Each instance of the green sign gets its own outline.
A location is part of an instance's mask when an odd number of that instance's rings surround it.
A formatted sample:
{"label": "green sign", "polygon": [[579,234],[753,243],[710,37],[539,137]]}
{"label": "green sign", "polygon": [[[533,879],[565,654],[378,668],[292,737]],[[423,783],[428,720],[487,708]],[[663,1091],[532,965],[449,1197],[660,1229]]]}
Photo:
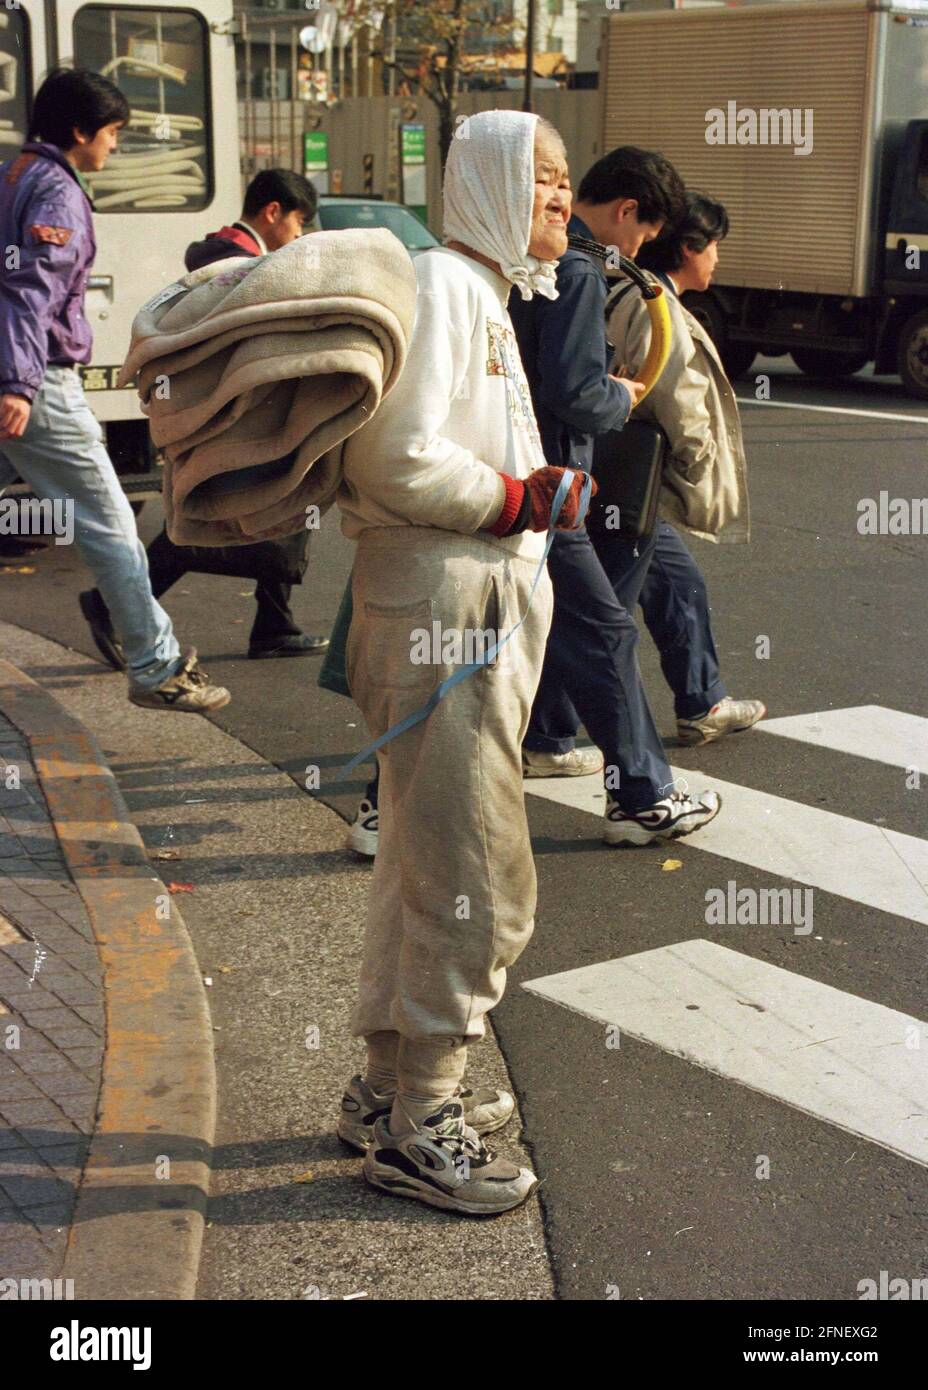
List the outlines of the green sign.
{"label": "green sign", "polygon": [[402,201],[426,224],[427,218],[426,137],[425,124],[415,123],[404,123],[401,127],[401,143]]}
{"label": "green sign", "polygon": [[311,179],[319,193],[328,193],[328,133],[322,131],[304,132],[304,175]]}
{"label": "green sign", "polygon": [[407,164],[424,164],[426,160],[426,137],[425,126],[421,124],[403,124],[402,129],[402,163]]}

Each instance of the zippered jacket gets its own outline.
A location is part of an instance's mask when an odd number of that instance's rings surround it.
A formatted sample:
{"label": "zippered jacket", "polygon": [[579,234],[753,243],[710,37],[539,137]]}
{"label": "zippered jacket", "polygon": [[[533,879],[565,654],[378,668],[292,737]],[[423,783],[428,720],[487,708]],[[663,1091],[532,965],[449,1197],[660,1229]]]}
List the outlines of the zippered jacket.
{"label": "zippered jacket", "polygon": [[18,394],[31,401],[41,385],[47,366],[90,362],[92,350],[92,332],[84,311],[85,291],[96,252],[91,201],[80,184],[77,173],[58,147],[44,142],[27,142],[18,156],[0,166],[0,394]]}

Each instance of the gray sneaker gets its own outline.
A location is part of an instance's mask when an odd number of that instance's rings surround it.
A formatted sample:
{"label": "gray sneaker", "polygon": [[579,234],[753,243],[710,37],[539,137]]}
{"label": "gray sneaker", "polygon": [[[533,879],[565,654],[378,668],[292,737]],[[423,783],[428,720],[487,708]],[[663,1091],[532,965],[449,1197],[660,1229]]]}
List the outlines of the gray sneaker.
{"label": "gray sneaker", "polygon": [[130,684],[128,697],[132,703],[141,707],[186,712],[208,713],[226,706],[232,697],[225,687],[209,685],[208,675],[198,666],[196,648],[191,647],[184,651],[179,669],[159,686],[150,690]]}
{"label": "gray sneaker", "polygon": [[602,772],[604,765],[604,757],[598,748],[573,748],[562,754],[522,749],[522,769],[524,778],[542,778],[562,776],[584,776]]}
{"label": "gray sneaker", "polygon": [[[390,1115],[394,1097],[393,1093],[377,1093],[368,1086],[359,1074],[350,1080],[343,1096],[336,1131],[342,1141],[362,1153],[367,1151],[372,1140],[375,1122]],[[493,1132],[503,1127],[514,1114],[514,1099],[507,1091],[488,1087],[468,1088],[458,1087],[452,1099],[461,1101],[465,1123],[481,1135]]]}
{"label": "gray sneaker", "polygon": [[423,1126],[398,1135],[391,1133],[387,1117],[375,1122],[373,1139],[365,1157],[362,1172],[368,1184],[392,1195],[413,1198],[426,1204],[467,1215],[495,1215],[518,1207],[534,1193],[539,1181],[529,1168],[519,1167],[489,1151],[476,1131],[465,1124],[461,1100],[451,1099]]}

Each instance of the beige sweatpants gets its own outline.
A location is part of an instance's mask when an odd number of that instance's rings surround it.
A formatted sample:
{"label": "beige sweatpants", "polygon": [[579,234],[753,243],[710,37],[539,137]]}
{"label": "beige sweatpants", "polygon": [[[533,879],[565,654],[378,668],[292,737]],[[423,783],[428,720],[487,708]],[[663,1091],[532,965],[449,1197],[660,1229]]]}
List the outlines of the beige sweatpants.
{"label": "beige sweatpants", "polygon": [[[380,834],[368,912],[358,998],[352,1026],[356,1037],[390,1029],[410,1039],[483,1037],[484,1015],[504,994],[506,968],[516,960],[532,934],[537,884],[524,805],[521,748],[541,670],[552,609],[551,583],[544,572],[526,620],[492,667],[477,672],[450,691],[426,720],[387,744],[380,752]],[[352,693],[374,738],[421,705],[456,666],[413,662],[416,629],[432,632],[436,619],[446,635],[510,629],[525,611],[538,560],[516,557],[492,539],[421,527],[366,529],[358,542],[353,581],[353,618],[347,645],[347,674]]]}

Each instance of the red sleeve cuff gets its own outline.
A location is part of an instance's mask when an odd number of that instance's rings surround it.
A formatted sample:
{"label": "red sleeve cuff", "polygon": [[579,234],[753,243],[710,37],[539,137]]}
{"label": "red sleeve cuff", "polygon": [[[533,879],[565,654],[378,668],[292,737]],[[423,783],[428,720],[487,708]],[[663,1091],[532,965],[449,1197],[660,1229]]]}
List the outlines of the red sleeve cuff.
{"label": "red sleeve cuff", "polygon": [[504,536],[517,518],[520,510],[525,491],[524,483],[505,474],[501,474],[506,493],[502,511],[494,524],[487,528],[492,534],[498,537]]}

